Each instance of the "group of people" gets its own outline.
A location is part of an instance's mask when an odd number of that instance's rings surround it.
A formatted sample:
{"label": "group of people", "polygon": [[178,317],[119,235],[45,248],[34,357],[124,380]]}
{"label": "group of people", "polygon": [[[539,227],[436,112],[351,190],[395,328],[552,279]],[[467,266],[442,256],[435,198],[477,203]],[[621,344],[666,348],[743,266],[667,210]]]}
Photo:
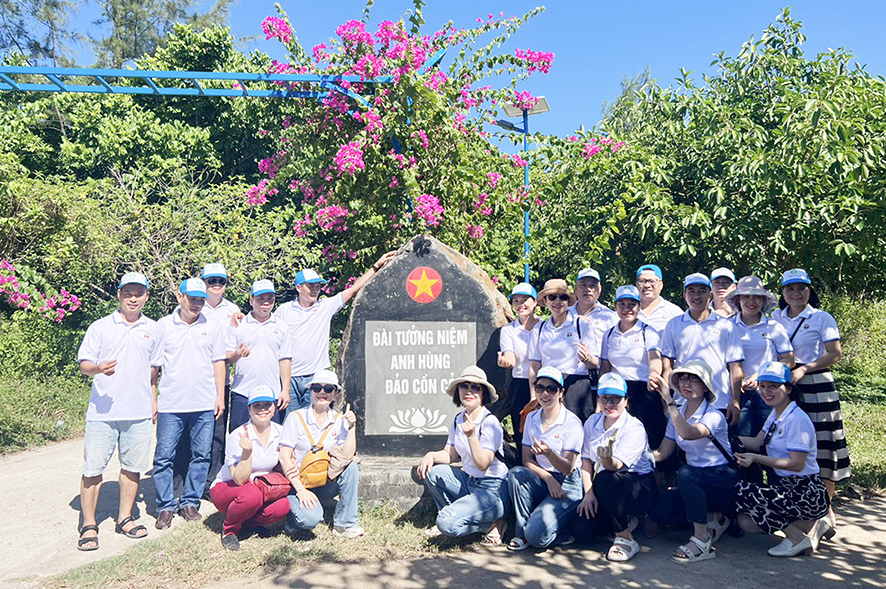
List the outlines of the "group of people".
{"label": "group of people", "polygon": [[[635,284],[617,288],[614,312],[600,303],[601,279],[593,268],[579,271],[574,292],[564,279],[548,280],[540,293],[527,283],[517,284],[510,296],[516,319],[502,329],[498,365],[512,370],[510,416],[520,453],[520,464],[507,468],[501,422],[488,410],[498,395],[480,368],[470,367],[448,387],[456,405],[464,408],[453,421],[445,449],[424,455],[418,469],[440,511],[430,535],[484,532],[483,544],[500,544],[510,521],[515,525],[508,549],[542,548],[601,533],[613,534],[608,559],[626,562],[641,549],[633,533],[642,520],[648,536],[655,533],[658,524],[691,524],[692,536],[671,555],[677,563],[690,563],[715,557],[714,544],[732,524],[749,533],[784,532],[786,538],[767,552],[773,556],[792,556],[811,551],[836,532],[832,501],[836,482],[851,476],[838,396],[829,368],[841,358],[840,335],[833,317],[821,308],[807,271],[793,268],[781,276],[781,299],[768,291],[757,276],[737,277],[727,268],[686,276],[682,284],[687,311],[661,298],[663,273],[657,265],[640,266]],[[542,319],[536,315],[537,306],[547,307],[551,317]]]}

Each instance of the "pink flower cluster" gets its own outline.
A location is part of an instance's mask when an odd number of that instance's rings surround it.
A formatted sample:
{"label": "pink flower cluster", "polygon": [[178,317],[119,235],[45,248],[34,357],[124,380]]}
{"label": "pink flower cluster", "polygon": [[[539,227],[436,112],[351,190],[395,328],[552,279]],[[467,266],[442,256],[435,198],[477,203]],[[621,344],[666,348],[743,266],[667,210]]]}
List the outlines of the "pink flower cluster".
{"label": "pink flower cluster", "polygon": [[582,156],[586,159],[590,159],[600,153],[607,148],[613,153],[616,153],[625,145],[624,142],[613,142],[610,138],[592,138],[582,147]]}
{"label": "pink flower cluster", "polygon": [[351,212],[347,209],[338,205],[333,205],[316,210],[316,218],[317,224],[321,229],[328,230],[334,230],[337,232],[344,232],[349,230],[345,220],[350,216]]}
{"label": "pink flower cluster", "polygon": [[498,185],[501,179],[502,179],[502,175],[496,172],[488,172],[487,175],[488,181],[491,189],[495,189]]}
{"label": "pink flower cluster", "polygon": [[31,310],[46,318],[60,323],[67,316],[81,307],[81,302],[79,298],[62,288],[59,294],[42,293],[33,288],[27,288],[19,282],[14,265],[5,260],[0,260],[0,293],[4,296],[10,306],[21,309]]}
{"label": "pink flower cluster", "polygon": [[276,187],[269,188],[270,182],[268,179],[263,179],[256,185],[249,188],[246,193],[248,205],[260,205],[265,204],[270,196],[278,195],[279,191]]}
{"label": "pink flower cluster", "polygon": [[268,175],[270,179],[274,179],[281,166],[285,158],[287,152],[284,149],[275,154],[270,158],[266,158],[259,161],[258,166],[259,171]]}
{"label": "pink flower cluster", "polygon": [[421,144],[423,148],[427,149],[429,146],[429,142],[428,138],[426,134],[423,130],[418,130],[409,135],[413,138],[418,138],[419,143]]}
{"label": "pink flower cluster", "polygon": [[467,232],[469,237],[475,240],[478,240],[483,237],[484,233],[483,226],[470,224],[466,226]]}
{"label": "pink flower cluster", "polygon": [[262,24],[262,30],[266,35],[266,39],[278,38],[281,41],[286,44],[290,43],[293,39],[293,33],[291,27],[284,19],[277,17],[270,16],[265,18]]}
{"label": "pink flower cluster", "polygon": [[528,90],[521,92],[517,92],[516,91],[514,105],[523,110],[530,110],[539,103],[539,99],[531,94]]}
{"label": "pink flower cluster", "polygon": [[448,78],[444,73],[440,71],[435,69],[431,74],[427,81],[425,82],[425,86],[432,90],[437,91],[445,84],[448,82]]}
{"label": "pink flower cluster", "polygon": [[540,71],[545,74],[549,73],[554,57],[553,52],[539,52],[528,49],[524,50],[520,49],[515,49],[515,56],[519,59],[525,62],[525,66],[528,72]]}
{"label": "pink flower cluster", "polygon": [[355,175],[356,171],[365,169],[365,164],[363,160],[363,154],[362,145],[359,140],[355,140],[342,145],[335,157],[335,164],[341,174]]}
{"label": "pink flower cluster", "polygon": [[493,211],[492,210],[491,206],[487,205],[487,203],[489,196],[487,193],[480,193],[475,200],[473,204],[476,211],[482,215],[487,216],[491,215]]}
{"label": "pink flower cluster", "polygon": [[444,208],[440,203],[438,198],[429,194],[422,194],[416,200],[414,207],[415,214],[430,226],[438,226],[442,218],[444,212]]}
{"label": "pink flower cluster", "polygon": [[528,165],[528,161],[524,159],[518,154],[513,154],[510,158],[513,163],[514,167],[525,167]]}
{"label": "pink flower cluster", "polygon": [[365,24],[356,20],[350,20],[336,28],[336,33],[346,43],[350,43],[354,45],[365,44],[372,47],[374,43],[373,35],[365,30]]}

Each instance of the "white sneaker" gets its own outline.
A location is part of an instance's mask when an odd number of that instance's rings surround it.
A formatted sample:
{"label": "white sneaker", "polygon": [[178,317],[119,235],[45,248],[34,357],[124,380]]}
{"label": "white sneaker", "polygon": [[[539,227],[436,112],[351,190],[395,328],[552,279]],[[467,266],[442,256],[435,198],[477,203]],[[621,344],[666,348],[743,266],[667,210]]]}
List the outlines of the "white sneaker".
{"label": "white sneaker", "polygon": [[365,534],[365,530],[359,525],[355,525],[347,528],[340,526],[333,526],[333,535],[340,536],[346,538],[357,538]]}

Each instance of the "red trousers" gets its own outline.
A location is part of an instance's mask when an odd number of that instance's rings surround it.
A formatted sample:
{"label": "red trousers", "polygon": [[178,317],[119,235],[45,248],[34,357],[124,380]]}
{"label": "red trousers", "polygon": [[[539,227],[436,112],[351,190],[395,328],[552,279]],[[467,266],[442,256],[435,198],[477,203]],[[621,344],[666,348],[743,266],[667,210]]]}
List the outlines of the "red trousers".
{"label": "red trousers", "polygon": [[289,513],[290,507],[287,496],[265,504],[260,490],[251,480],[242,485],[237,485],[232,481],[221,482],[212,487],[210,491],[210,497],[216,508],[226,515],[223,526],[223,535],[236,534],[240,532],[244,524],[251,525],[264,525],[276,522],[284,518]]}

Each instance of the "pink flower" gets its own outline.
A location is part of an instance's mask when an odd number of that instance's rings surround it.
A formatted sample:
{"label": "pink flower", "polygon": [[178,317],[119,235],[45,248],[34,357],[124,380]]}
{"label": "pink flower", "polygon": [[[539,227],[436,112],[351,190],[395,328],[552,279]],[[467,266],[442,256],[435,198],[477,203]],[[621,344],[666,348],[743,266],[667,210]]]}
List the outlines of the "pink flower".
{"label": "pink flower", "polygon": [[400,185],[398,178],[395,176],[393,176],[389,184],[389,188],[393,189],[399,187]]}
{"label": "pink flower", "polygon": [[466,227],[467,231],[469,237],[475,240],[478,240],[484,236],[484,230],[482,226],[476,225],[471,224]]}
{"label": "pink flower", "polygon": [[525,167],[528,165],[528,161],[524,159],[517,154],[513,154],[511,157],[512,162],[515,167]]}
{"label": "pink flower", "polygon": [[317,224],[321,229],[328,230],[334,230],[338,232],[343,232],[348,230],[346,220],[351,213],[348,209],[337,205],[333,205],[328,207],[317,210],[315,215]]}
{"label": "pink flower", "polygon": [[539,103],[539,99],[533,96],[529,91],[515,92],[515,106],[523,110],[530,110]]}
{"label": "pink flower", "polygon": [[426,222],[430,226],[439,226],[444,211],[444,207],[440,203],[438,198],[429,194],[422,194],[416,200],[414,208],[415,214]]}
{"label": "pink flower", "polygon": [[585,159],[589,159],[593,157],[602,151],[601,147],[592,143],[588,143],[584,145],[582,151],[582,155]]}
{"label": "pink flower", "polygon": [[358,139],[342,145],[335,156],[335,162],[340,174],[354,175],[358,169],[361,170],[365,169],[365,164],[363,161],[363,155],[362,144]]}
{"label": "pink flower", "polygon": [[549,73],[554,58],[554,54],[550,52],[539,52],[527,49],[528,50],[515,49],[515,56],[526,63],[524,64],[528,72],[540,71],[545,74]]}
{"label": "pink flower", "polygon": [[350,43],[357,45],[363,43],[372,47],[374,44],[374,39],[372,34],[366,31],[364,23],[356,20],[350,20],[336,28],[336,34],[339,35],[346,44]]}
{"label": "pink flower", "polygon": [[432,90],[437,91],[446,83],[449,81],[446,75],[438,70],[435,69],[431,74],[426,82],[425,81],[425,86]]}
{"label": "pink flower", "polygon": [[496,172],[488,172],[487,175],[489,184],[491,189],[495,189],[498,185],[501,179],[502,179],[502,175]]}
{"label": "pink flower", "polygon": [[410,134],[411,137],[415,138],[417,137],[419,141],[423,148],[427,149],[429,146],[429,142],[428,138],[426,134],[423,130],[418,130]]}
{"label": "pink flower", "polygon": [[284,43],[290,43],[293,38],[292,30],[289,24],[282,18],[269,16],[262,23],[262,30],[266,35],[266,39],[278,38]]}

